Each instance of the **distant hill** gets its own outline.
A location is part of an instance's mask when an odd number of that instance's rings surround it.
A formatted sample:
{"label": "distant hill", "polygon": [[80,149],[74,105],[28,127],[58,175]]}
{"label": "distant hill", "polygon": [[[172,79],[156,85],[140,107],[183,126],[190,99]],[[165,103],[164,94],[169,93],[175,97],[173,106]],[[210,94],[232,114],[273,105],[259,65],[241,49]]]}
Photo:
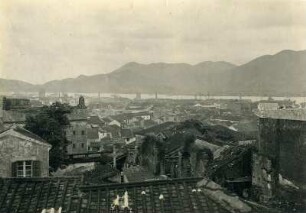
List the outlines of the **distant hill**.
{"label": "distant hill", "polygon": [[184,63],[170,64],[166,63],[142,64],[133,62],[125,65],[109,74],[103,74],[91,76],[83,76],[73,79],[66,79],[59,81],[52,81],[43,85],[47,91],[63,91],[86,92],[93,92],[132,93],[140,92],[143,93],[153,93],[157,92],[162,93],[174,93],[178,94],[187,93],[192,93],[218,89],[214,83],[218,78],[219,75],[224,76],[230,70],[236,67],[235,65],[225,62],[204,62],[196,65],[182,64]]}
{"label": "distant hill", "polygon": [[306,50],[302,51],[297,51],[285,50],[273,55],[266,55],[255,59],[246,64],[239,66],[232,72],[230,82],[230,88],[231,92],[237,93],[257,95],[286,95],[290,96],[295,95],[306,95]]}
{"label": "distant hill", "polygon": [[141,64],[135,62],[131,62],[110,73],[90,76],[81,75],[80,77],[53,81],[48,82],[42,85],[33,85],[24,82],[0,79],[0,90],[23,91],[34,90],[38,91],[38,87],[43,87],[50,92],[99,92],[122,93],[151,93],[182,94],[209,93],[213,95],[279,95],[283,96],[288,95],[306,95],[306,51],[297,51],[285,50],[273,55],[267,55],[259,57],[243,65],[239,66],[224,61],[212,62],[208,61],[193,65],[182,63],[163,63]]}
{"label": "distant hill", "polygon": [[35,86],[29,83],[21,81],[15,80],[9,80],[0,78],[0,91],[3,92],[12,92],[29,91],[33,91],[35,90]]}

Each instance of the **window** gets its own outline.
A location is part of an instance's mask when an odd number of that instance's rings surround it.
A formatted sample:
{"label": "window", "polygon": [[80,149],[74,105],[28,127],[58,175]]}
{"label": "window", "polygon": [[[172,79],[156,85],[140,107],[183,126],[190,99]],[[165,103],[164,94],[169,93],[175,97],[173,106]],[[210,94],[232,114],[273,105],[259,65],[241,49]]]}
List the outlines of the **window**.
{"label": "window", "polygon": [[17,177],[32,177],[32,161],[20,161],[22,162],[17,162]]}
{"label": "window", "polygon": [[39,177],[40,175],[40,162],[38,161],[17,161],[12,164],[12,176],[15,177],[35,177],[33,176]]}
{"label": "window", "polygon": [[76,135],[76,131],[73,131],[73,135]]}
{"label": "window", "polygon": [[75,143],[74,145],[73,143],[73,149],[77,148],[76,147]]}
{"label": "window", "polygon": [[85,131],[83,129],[81,133],[83,135],[85,135]]}
{"label": "window", "polygon": [[81,144],[82,148],[84,148],[84,143]]}

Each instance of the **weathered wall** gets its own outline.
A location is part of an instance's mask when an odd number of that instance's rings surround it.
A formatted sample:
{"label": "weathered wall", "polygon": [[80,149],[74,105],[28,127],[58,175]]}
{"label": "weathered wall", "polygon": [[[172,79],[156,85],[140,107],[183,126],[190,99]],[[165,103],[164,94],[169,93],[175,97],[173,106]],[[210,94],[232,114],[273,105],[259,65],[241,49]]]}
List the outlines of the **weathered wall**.
{"label": "weathered wall", "polygon": [[263,201],[270,199],[273,195],[275,193],[276,187],[275,187],[278,181],[278,175],[275,169],[273,169],[271,160],[266,156],[263,156],[256,153],[254,153],[253,156],[253,168],[252,181],[252,185],[260,188],[260,200]]}
{"label": "weathered wall", "polygon": [[280,174],[287,179],[305,185],[306,183],[306,121],[301,121],[280,119],[260,118],[259,121],[259,137],[257,145],[258,151],[258,155],[254,156],[253,177],[253,184],[259,186],[263,189],[266,196],[271,196],[276,192],[278,185],[278,175]]}
{"label": "weathered wall", "polygon": [[48,176],[49,172],[49,150],[48,146],[40,144],[33,142],[27,141],[23,139],[8,135],[8,136],[4,137],[0,139],[0,177],[11,177],[12,175],[11,167],[13,162],[18,161],[31,160],[40,161],[41,168],[41,176],[44,177]]}
{"label": "weathered wall", "polygon": [[282,176],[290,180],[292,180],[301,184],[306,184],[306,122],[299,121],[279,120],[279,144],[280,148],[279,165],[280,172]]}

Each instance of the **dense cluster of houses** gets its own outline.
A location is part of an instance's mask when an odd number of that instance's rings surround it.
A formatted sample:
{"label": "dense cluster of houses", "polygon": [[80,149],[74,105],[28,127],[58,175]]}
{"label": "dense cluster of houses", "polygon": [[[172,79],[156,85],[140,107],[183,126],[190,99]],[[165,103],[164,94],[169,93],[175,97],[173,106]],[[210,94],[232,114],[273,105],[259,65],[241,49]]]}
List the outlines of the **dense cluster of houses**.
{"label": "dense cluster of houses", "polygon": [[[66,212],[91,212],[103,210],[109,211],[113,209],[143,212],[268,212],[285,211],[292,209],[299,211],[305,210],[304,194],[306,173],[304,166],[306,162],[305,153],[306,113],[305,109],[288,109],[277,103],[264,102],[255,105],[246,101],[210,102],[195,103],[191,102],[160,102],[140,101],[114,107],[106,106],[115,109],[112,114],[101,116],[101,110],[94,110],[101,105],[85,105],[85,98],[81,97],[68,116],[70,124],[64,131],[68,142],[67,155],[76,155],[92,153],[99,153],[88,169],[75,163],[70,170],[64,168],[56,174],[49,174],[49,151],[52,147],[48,142],[23,128],[26,114],[33,113],[27,102],[10,101],[10,108],[5,108],[2,116],[0,138],[0,211],[9,212],[22,211],[40,212],[44,209],[60,209]],[[256,136],[231,128],[243,119],[253,119],[256,124]],[[79,175],[83,178],[68,178],[67,174]],[[27,196],[28,191],[32,191],[31,196]],[[230,193],[240,196],[232,196]],[[24,116],[19,117],[16,113]],[[37,190],[38,185],[41,190]]]}

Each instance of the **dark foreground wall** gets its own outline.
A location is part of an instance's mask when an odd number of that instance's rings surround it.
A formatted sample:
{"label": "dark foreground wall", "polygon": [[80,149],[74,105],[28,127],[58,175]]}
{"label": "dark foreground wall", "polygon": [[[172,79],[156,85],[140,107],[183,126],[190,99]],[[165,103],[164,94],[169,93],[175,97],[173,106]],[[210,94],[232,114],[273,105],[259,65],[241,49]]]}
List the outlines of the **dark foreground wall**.
{"label": "dark foreground wall", "polygon": [[306,184],[306,122],[304,121],[286,120],[282,119],[260,118],[259,121],[259,132],[258,149],[260,154],[266,156],[272,160],[272,166],[284,177],[300,184]]}

